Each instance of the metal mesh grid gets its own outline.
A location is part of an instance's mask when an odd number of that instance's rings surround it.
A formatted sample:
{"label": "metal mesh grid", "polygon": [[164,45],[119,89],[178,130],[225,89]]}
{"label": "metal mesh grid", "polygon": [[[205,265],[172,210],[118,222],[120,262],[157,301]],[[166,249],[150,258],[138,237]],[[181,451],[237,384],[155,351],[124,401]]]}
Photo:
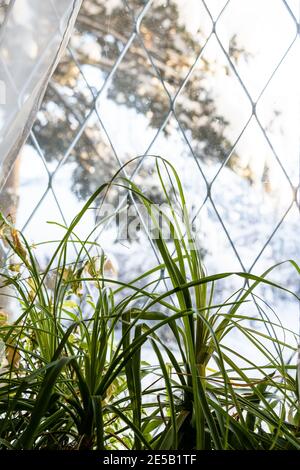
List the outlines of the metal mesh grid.
{"label": "metal mesh grid", "polygon": [[[155,63],[142,34],[141,29],[145,15],[150,14],[153,1],[145,1],[142,9],[138,11],[132,7],[131,2],[123,0],[124,10],[132,17],[132,30],[111,69],[101,86],[97,91],[91,86],[82,66],[77,59],[74,51],[70,46],[68,51],[79,70],[84,81],[92,96],[90,109],[74,133],[55,169],[51,170],[38,137],[33,130],[30,136],[30,142],[37,152],[46,170],[48,182],[40,199],[31,212],[22,229],[27,227],[48,194],[52,194],[63,221],[67,225],[67,220],[63,203],[56,192],[54,182],[62,167],[68,160],[90,122],[96,116],[100,128],[105,134],[118,166],[121,167],[124,162],[114,144],[114,135],[110,135],[107,129],[98,103],[117,73],[121,73],[123,60],[135,41],[139,43],[152,69],[152,73],[160,83],[168,99],[168,111],[163,120],[157,128],[149,145],[145,146],[143,155],[138,164],[130,173],[125,173],[127,177],[133,178],[143,165],[145,156],[151,153],[154,146],[170,120],[175,120],[179,132],[194,160],[206,190],[205,198],[196,209],[194,219],[198,217],[205,205],[210,204],[242,270],[249,271],[253,269],[292,210],[295,206],[300,210],[299,191],[300,176],[297,177],[297,183],[291,180],[290,175],[277,152],[276,147],[271,140],[263,123],[258,109],[258,105],[276,74],[289,54],[290,50],[299,39],[299,23],[294,12],[287,1],[282,0],[282,5],[291,19],[295,27],[295,34],[290,43],[286,45],[285,49],[280,59],[274,66],[257,97],[253,98],[237,67],[219,35],[218,26],[231,1],[227,1],[215,17],[210,8],[209,2],[201,1],[211,21],[211,29],[198,53],[175,94],[171,94]],[[224,168],[232,156],[236,148],[253,120],[257,125],[274,159],[280,167],[282,180],[287,181],[292,190],[292,196],[287,208],[282,216],[270,233],[259,251],[250,266],[246,265],[231,235],[231,231],[225,222],[220,210],[215,202],[214,191]],[[177,113],[176,106],[178,100],[184,91],[203,56],[212,38],[217,42],[227,64],[239,83],[251,109],[247,120],[242,127],[231,146],[213,178],[209,179],[203,170],[201,162],[196,154],[188,131],[183,125]],[[159,256],[151,239],[149,240],[156,257],[159,261]],[[300,160],[299,158],[299,167],[294,170],[299,176]],[[122,202],[126,203],[126,197]]]}

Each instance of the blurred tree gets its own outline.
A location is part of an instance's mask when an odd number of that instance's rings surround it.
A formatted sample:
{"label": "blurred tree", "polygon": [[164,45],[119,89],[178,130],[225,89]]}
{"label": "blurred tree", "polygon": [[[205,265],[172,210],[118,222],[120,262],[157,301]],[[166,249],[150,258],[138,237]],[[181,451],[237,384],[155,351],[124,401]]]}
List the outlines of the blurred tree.
{"label": "blurred tree", "polygon": [[0,27],[3,22],[10,2],[10,0],[0,0]]}
{"label": "blurred tree", "polygon": [[[197,34],[191,34],[180,21],[178,6],[175,0],[154,2],[142,21],[140,27],[140,37],[134,40],[112,79],[108,92],[108,97],[118,104],[134,109],[148,118],[151,127],[158,129],[169,112],[170,106],[170,97],[173,98],[201,49],[205,39],[199,30]],[[134,30],[134,18],[146,2],[142,0],[131,0],[130,2],[97,0],[84,0],[76,25],[77,30],[73,36],[71,45],[76,59],[85,69],[101,71],[103,81],[107,77],[124,46]],[[97,89],[88,87],[71,53],[64,57],[57,69],[46,95],[34,129],[48,161],[59,160],[67,149],[81,123],[93,104],[94,96],[101,86],[102,81]],[[228,153],[230,144],[224,135],[224,130],[228,124],[224,118],[217,113],[215,104],[206,85],[207,74],[212,73],[211,64],[202,58],[175,104],[175,111],[181,126],[187,132],[195,150],[197,157],[204,159],[215,159],[222,160]],[[114,172],[117,167],[110,147],[99,131],[99,127],[91,120],[89,124],[70,156],[69,161],[76,161],[72,175],[73,189],[77,196],[85,198],[105,179]],[[167,134],[171,131],[168,124],[163,131]],[[164,81],[164,88],[158,76]]]}

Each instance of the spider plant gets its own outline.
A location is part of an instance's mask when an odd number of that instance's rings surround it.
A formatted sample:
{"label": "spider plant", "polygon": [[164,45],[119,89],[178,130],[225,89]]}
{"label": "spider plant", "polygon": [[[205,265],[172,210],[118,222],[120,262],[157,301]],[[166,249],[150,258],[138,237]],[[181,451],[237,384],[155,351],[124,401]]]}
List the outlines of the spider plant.
{"label": "spider plant", "polygon": [[[258,297],[257,289],[262,285],[294,294],[271,280],[272,268],[260,275],[242,272],[223,272],[207,275],[202,263],[202,256],[186,210],[186,202],[180,179],[172,165],[162,158],[156,158],[156,169],[166,203],[163,210],[154,208],[151,200],[132,181],[122,177],[122,168],[109,183],[103,185],[94,193],[68,227],[62,227],[65,232],[45,269],[41,269],[32,248],[23,236],[2,216],[5,229],[2,235],[19,261],[2,273],[2,283],[13,288],[23,313],[11,325],[3,319],[0,324],[0,338],[7,352],[0,373],[0,447],[16,449],[199,449],[299,449],[298,377],[296,365],[286,359],[286,352],[293,358],[297,349],[298,337],[268,315]],[[133,279],[129,275],[125,282],[105,277],[105,257],[91,232],[84,240],[77,236],[75,229],[86,213],[102,196],[104,200],[111,187],[129,191],[134,202],[142,204],[156,230],[155,243],[161,258],[160,262],[150,270]],[[242,280],[242,287],[226,299],[216,299],[216,292],[231,275]],[[252,353],[246,356],[232,338],[237,331]],[[78,246],[76,258],[72,263],[67,262],[70,243]],[[254,329],[249,322],[256,311],[260,314],[257,322],[262,328]],[[162,221],[169,228],[169,239],[165,239]],[[150,353],[157,358],[151,364],[144,360]],[[297,276],[300,271],[295,261],[290,261]],[[171,341],[165,343],[163,334],[167,330]],[[91,249],[98,250],[98,256],[91,255]],[[49,276],[53,278],[51,288],[48,282]]]}

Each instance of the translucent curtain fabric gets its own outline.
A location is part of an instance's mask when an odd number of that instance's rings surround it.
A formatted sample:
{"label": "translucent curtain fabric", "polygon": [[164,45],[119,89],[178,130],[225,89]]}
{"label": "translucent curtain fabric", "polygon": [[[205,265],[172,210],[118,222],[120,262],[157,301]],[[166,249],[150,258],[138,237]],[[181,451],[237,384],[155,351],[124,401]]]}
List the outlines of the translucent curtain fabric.
{"label": "translucent curtain fabric", "polygon": [[0,191],[4,184],[14,161],[18,154],[29,133],[48,83],[51,76],[66,46],[76,19],[82,0],[11,0],[6,11],[6,16],[0,30]]}

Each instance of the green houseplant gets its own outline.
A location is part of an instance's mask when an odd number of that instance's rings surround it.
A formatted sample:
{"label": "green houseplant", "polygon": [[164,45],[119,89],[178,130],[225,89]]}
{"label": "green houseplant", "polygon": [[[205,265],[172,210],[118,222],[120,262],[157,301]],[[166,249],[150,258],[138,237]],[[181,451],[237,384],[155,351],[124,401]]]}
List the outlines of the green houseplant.
{"label": "green houseplant", "polygon": [[[131,181],[122,177],[122,168],[112,180],[97,190],[74,219],[59,242],[46,268],[41,270],[30,243],[2,216],[2,235],[19,261],[1,274],[3,283],[12,287],[22,310],[18,319],[10,325],[2,315],[0,334],[4,352],[0,376],[0,447],[10,449],[216,449],[300,449],[297,366],[285,359],[284,350],[295,355],[298,338],[260,310],[261,315],[257,320],[263,328],[256,330],[249,325],[256,290],[261,284],[293,294],[287,287],[279,286],[270,279],[274,266],[260,276],[243,272],[206,275],[186,209],[186,203],[180,179],[172,165],[162,158],[156,158],[156,168],[167,210],[153,210],[152,201]],[[125,282],[105,277],[105,255],[91,255],[91,248],[98,248],[92,233],[82,241],[76,234],[76,227],[86,212],[100,197],[104,198],[112,186],[129,191],[135,204],[141,204],[147,213],[156,232],[155,243],[162,261],[138,277]],[[236,276],[244,282],[241,289],[222,301],[215,301],[215,287],[231,276]],[[244,356],[238,346],[226,341],[233,331],[238,331],[252,350],[253,356]],[[67,263],[70,242],[78,245],[78,257],[71,263]],[[143,351],[150,351],[156,359],[150,364],[143,359]],[[161,220],[169,228],[169,239],[165,239]],[[166,343],[160,333],[167,330],[172,341]],[[295,338],[294,343],[285,341],[284,332]],[[293,261],[289,261],[299,276],[299,266]],[[152,289],[163,280],[163,290]],[[50,274],[54,280],[50,289],[47,281]],[[253,358],[258,352],[263,359],[257,362]],[[85,289],[92,285],[93,296]]]}

